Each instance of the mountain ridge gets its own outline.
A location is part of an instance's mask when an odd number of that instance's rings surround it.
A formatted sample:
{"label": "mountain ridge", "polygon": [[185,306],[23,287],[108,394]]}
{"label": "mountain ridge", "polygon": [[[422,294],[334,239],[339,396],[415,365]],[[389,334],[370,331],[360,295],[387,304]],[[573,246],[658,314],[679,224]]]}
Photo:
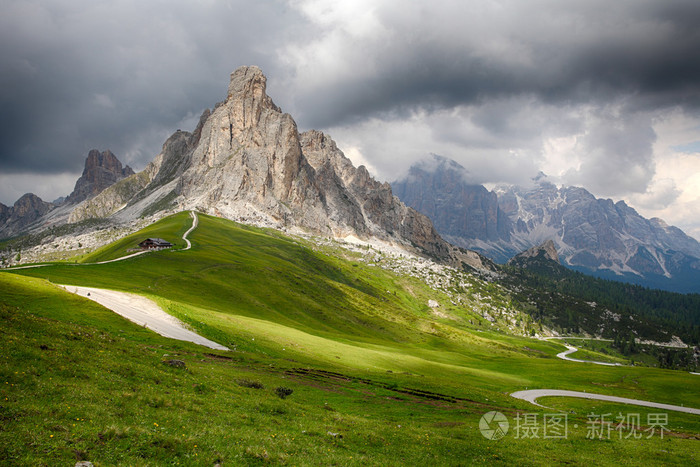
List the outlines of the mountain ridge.
{"label": "mountain ridge", "polygon": [[166,140],[161,151],[141,173],[126,176],[74,206],[68,201],[44,220],[55,225],[107,218],[116,223],[126,223],[155,214],[186,210],[195,210],[244,223],[338,238],[356,237],[362,240],[375,239],[450,265],[480,269],[493,269],[491,262],[474,252],[458,248],[443,240],[427,217],[402,203],[393,193],[390,184],[375,181],[364,166],[355,168],[331,138],[319,131],[300,133],[293,118],[281,110],[266,93],[267,78],[257,66],[245,66],[232,72],[225,100],[204,111],[194,132],[177,131]]}
{"label": "mountain ridge", "polygon": [[86,157],[82,174],[77,180],[73,191],[67,196],[58,198],[52,202],[46,202],[33,193],[27,193],[18,199],[12,207],[8,207],[0,203],[0,239],[15,236],[33,230],[37,230],[70,222],[76,222],[84,219],[84,216],[73,216],[73,212],[80,209],[83,204],[88,202],[119,181],[134,175],[134,171],[128,165],[124,167],[117,157],[108,149],[102,152],[96,149],[91,149]]}
{"label": "mountain ridge", "polygon": [[[623,201],[597,198],[583,187],[556,187],[542,174],[534,179],[531,187],[502,185],[489,192],[484,186],[472,184],[461,175],[467,170],[449,159],[432,157],[432,172],[427,173],[419,163],[409,170],[409,176],[392,184],[407,204],[419,209],[435,221],[437,230],[449,241],[462,247],[472,249],[498,262],[504,262],[521,252],[550,239],[554,241],[562,263],[571,268],[601,277],[683,292],[697,292],[700,279],[700,243],[677,228],[669,226],[661,219],[645,219]],[[454,222],[473,218],[478,219],[484,225]],[[490,198],[489,211],[480,200]],[[462,193],[481,193],[480,197],[463,196]],[[453,181],[461,176],[459,183]],[[489,212],[499,215],[484,215]]]}

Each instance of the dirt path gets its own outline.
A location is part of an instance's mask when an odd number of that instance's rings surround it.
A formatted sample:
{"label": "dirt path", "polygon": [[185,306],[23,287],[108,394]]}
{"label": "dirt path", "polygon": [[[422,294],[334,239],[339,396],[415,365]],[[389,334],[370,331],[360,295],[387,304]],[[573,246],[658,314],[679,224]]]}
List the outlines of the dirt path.
{"label": "dirt path", "polygon": [[229,350],[228,348],[205,338],[186,328],[184,324],[164,311],[154,302],[142,296],[128,293],[96,288],[60,285],[68,291],[90,299],[100,304],[135,323],[144,326],[165,337],[191,342],[218,350]]}
{"label": "dirt path", "polygon": [[538,406],[548,408],[537,403],[536,400],[542,397],[571,397],[598,400],[626,404],[635,405],[700,415],[700,409],[653,402],[626,398],[575,391],[548,389],[538,389],[532,390],[518,391],[511,394],[512,397],[526,401]]}
{"label": "dirt path", "polygon": [[182,239],[186,242],[187,246],[182,250],[180,251],[185,251],[190,249],[191,247],[191,243],[189,239],[187,238],[190,233],[198,226],[198,218],[195,212],[194,211],[190,211],[191,216],[193,220],[192,226],[183,234]]}
{"label": "dirt path", "polygon": [[[582,363],[589,363],[606,366],[627,366],[619,363],[602,362],[598,361],[582,360],[569,357],[569,355],[579,350],[579,349],[575,347],[568,344],[564,343],[567,349],[567,350],[556,355],[559,358],[568,361]],[[564,337],[546,337],[541,340],[568,339],[579,339],[584,340],[590,338]],[[593,339],[596,340],[612,342],[612,340],[608,339]]]}

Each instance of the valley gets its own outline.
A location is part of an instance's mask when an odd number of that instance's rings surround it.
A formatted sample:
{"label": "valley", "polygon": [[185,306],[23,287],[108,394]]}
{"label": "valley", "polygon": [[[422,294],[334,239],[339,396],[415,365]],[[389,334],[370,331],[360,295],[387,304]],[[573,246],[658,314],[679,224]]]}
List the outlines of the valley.
{"label": "valley", "polygon": [[[24,463],[47,462],[65,464],[86,458],[99,465],[196,465],[317,464],[320,455],[326,463],[348,465],[426,464],[449,465],[468,463],[549,465],[563,462],[613,464],[625,456],[645,463],[697,464],[698,415],[670,412],[664,437],[588,439],[589,414],[639,413],[643,422],[656,411],[613,402],[548,397],[545,409],[511,397],[514,392],[545,387],[700,408],[697,376],[685,372],[635,366],[603,366],[556,359],[564,345],[530,337],[526,326],[518,333],[508,332],[509,314],[520,317],[517,304],[508,302],[507,292],[469,272],[455,276],[468,292],[455,295],[443,281],[455,274],[428,267],[419,272],[421,261],[387,255],[364,244],[346,246],[240,224],[224,219],[185,211],[168,217],[78,259],[82,264],[61,263],[0,272],[3,328],[0,403],[3,428],[0,432],[1,457]],[[198,334],[231,350],[216,350],[186,342],[167,339],[55,284],[129,292],[148,298]],[[516,417],[534,413],[540,419],[553,411],[568,415],[567,439],[530,439],[514,436]],[[498,411],[509,417],[513,431],[498,442],[484,437],[479,430],[480,417],[489,411]],[[162,237],[176,248],[121,259],[145,237]],[[185,369],[166,364],[171,360],[183,361]]]}
{"label": "valley", "polygon": [[0,467],[479,466],[700,466],[700,70],[698,66],[700,1],[469,1],[421,2],[326,0],[166,2],[9,0],[2,8],[0,180]]}

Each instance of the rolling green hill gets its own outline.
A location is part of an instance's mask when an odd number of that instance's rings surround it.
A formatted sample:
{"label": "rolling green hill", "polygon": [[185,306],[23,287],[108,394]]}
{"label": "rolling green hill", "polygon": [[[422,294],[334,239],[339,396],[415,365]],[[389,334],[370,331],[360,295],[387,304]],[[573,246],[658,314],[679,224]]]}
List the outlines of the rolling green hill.
{"label": "rolling green hill", "polygon": [[[0,273],[0,384],[0,458],[19,464],[65,465],[84,458],[98,465],[255,465],[264,463],[298,465],[420,465],[593,463],[613,465],[621,458],[638,459],[640,463],[697,464],[699,417],[671,412],[666,438],[586,440],[587,413],[650,412],[654,410],[579,400],[547,400],[548,410],[509,397],[510,392],[527,388],[573,389],[699,407],[698,376],[676,371],[633,367],[606,367],[568,362],[554,358],[563,345],[496,332],[469,303],[450,304],[450,297],[416,277],[375,266],[354,252],[199,214],[199,226],[190,235],[190,251],[165,250],[106,264],[58,265]],[[86,285],[147,295],[201,334],[232,349],[226,353],[164,338],[121,318],[89,300],[69,294],[53,284]],[[516,413],[568,413],[571,425],[568,439],[517,439],[511,434],[499,441],[486,440],[478,430],[480,417],[492,409],[505,413],[513,424]],[[123,256],[141,238],[156,236],[175,242],[192,223],[188,213],[178,213],[94,253],[90,262]],[[470,286],[499,304],[507,299],[499,289],[474,278]],[[183,360],[188,368],[174,368],[162,362],[174,359]],[[426,304],[432,299],[442,304],[438,315]]]}

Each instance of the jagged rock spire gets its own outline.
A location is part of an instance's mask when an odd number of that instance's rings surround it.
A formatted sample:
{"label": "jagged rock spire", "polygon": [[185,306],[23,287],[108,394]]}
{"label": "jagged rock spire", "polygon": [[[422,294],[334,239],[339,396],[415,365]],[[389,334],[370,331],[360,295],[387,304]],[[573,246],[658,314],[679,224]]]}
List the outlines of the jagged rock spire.
{"label": "jagged rock spire", "polygon": [[93,148],[88,154],[82,176],[77,181],[74,190],[68,197],[66,201],[71,204],[76,204],[87,199],[95,196],[118,181],[135,173],[128,165],[122,168],[122,164],[112,152],[108,150],[101,152]]}

